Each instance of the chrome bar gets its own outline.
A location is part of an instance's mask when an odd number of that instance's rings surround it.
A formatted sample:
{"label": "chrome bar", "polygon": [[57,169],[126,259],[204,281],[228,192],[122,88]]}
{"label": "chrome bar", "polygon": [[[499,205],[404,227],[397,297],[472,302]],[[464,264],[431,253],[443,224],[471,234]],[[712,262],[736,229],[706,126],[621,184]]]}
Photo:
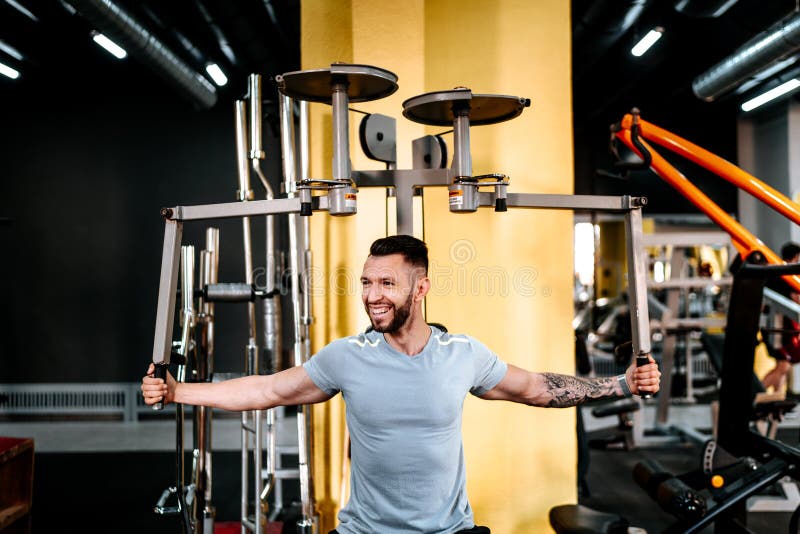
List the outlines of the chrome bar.
{"label": "chrome bar", "polygon": [[250,200],[253,197],[250,185],[250,168],[248,164],[247,135],[247,121],[246,102],[238,99],[235,103],[235,128],[236,150],[237,173],[239,186],[237,193],[237,200],[242,201]]}
{"label": "chrome bar", "polygon": [[[507,207],[543,209],[563,209],[579,211],[607,211],[624,213],[636,207],[638,202],[645,204],[647,200],[642,197],[582,195],[539,194],[520,193],[507,193]],[[484,207],[495,207],[496,196],[495,192],[479,192],[479,206]]]}
{"label": "chrome bar", "polygon": [[349,147],[349,98],[347,92],[347,85],[333,82],[332,85],[332,104],[333,164],[332,175],[334,180],[344,180],[349,181],[351,178],[351,171]]}
{"label": "chrome bar", "polygon": [[[252,74],[248,77],[250,113],[250,146],[249,157],[251,161],[252,168],[256,173],[265,189],[266,200],[273,200],[274,192],[261,168],[261,160],[265,158],[265,153],[262,148],[262,104],[261,75]],[[275,288],[275,270],[276,266],[275,255],[275,237],[274,220],[271,215],[266,215],[266,257],[265,290],[271,294]]]}
{"label": "chrome bar", "polygon": [[454,151],[452,165],[452,173],[455,178],[468,177],[472,177],[472,163],[470,149],[469,108],[465,108],[455,112],[453,133]]}
{"label": "chrome bar", "polygon": [[[289,245],[291,280],[291,294],[293,310],[294,330],[294,342],[293,346],[294,358],[294,366],[302,365],[307,358],[305,354],[307,346],[304,336],[306,328],[302,320],[300,285],[301,281],[299,256],[300,238],[299,232],[303,229],[298,223],[299,215],[291,214],[289,218]],[[312,523],[313,509],[311,500],[310,477],[308,462],[308,444],[306,422],[308,406],[298,407],[297,418],[298,442],[298,459],[300,475],[300,490],[302,519],[298,524],[298,529],[303,525]]]}
{"label": "chrome bar", "polygon": [[191,348],[195,317],[194,304],[194,246],[187,245],[181,247],[181,281],[182,303],[181,321],[182,325],[182,332],[180,348],[181,353],[184,358],[184,362],[178,366],[178,375],[175,379],[180,382],[185,382],[185,370],[188,363]]}
{"label": "chrome bar", "polygon": [[[307,359],[308,338],[305,317],[304,303],[301,299],[301,284],[303,283],[301,250],[304,246],[307,229],[307,217],[301,217],[297,214],[290,214],[288,218],[289,230],[289,261],[293,327],[293,345],[294,365],[302,365]],[[299,475],[302,519],[298,523],[298,531],[313,523],[313,504],[311,494],[311,483],[308,462],[308,445],[307,426],[308,406],[300,406],[297,413]],[[347,102],[346,87],[340,86],[338,92],[334,87],[334,179],[343,176],[348,180],[350,179],[347,121]],[[293,147],[293,139],[282,129],[282,139],[285,189],[290,198],[296,196],[295,175],[296,164]],[[308,140],[301,137],[307,133],[307,110],[301,117],[300,123],[301,133],[300,145],[301,173],[307,172]],[[281,101],[281,110],[282,126],[288,123],[288,117],[291,109],[291,100],[284,97]],[[343,134],[344,142],[337,141],[337,135]],[[313,197],[321,202],[328,197]],[[342,152],[347,156],[343,161]]]}
{"label": "chrome bar", "polygon": [[262,147],[262,111],[261,107],[262,99],[261,76],[257,74],[250,74],[248,77],[248,91],[250,110],[250,150],[248,154],[249,159],[254,160],[264,159],[265,153]]}
{"label": "chrome bar", "polygon": [[250,412],[243,411],[241,414],[241,429],[240,433],[241,439],[240,464],[241,465],[240,502],[241,534],[246,534],[248,528],[249,500],[249,447],[249,442],[250,430],[248,430],[248,417]]}
{"label": "chrome bar", "polygon": [[[212,427],[213,409],[205,406],[197,406],[194,411],[195,415],[194,449],[193,456],[195,461],[194,476],[194,483],[196,487],[196,498],[193,516],[198,534],[213,534],[215,511],[212,505]],[[199,307],[199,348],[196,359],[195,380],[199,382],[210,382],[213,374],[214,340],[214,303],[204,301],[201,296]],[[209,227],[206,231],[206,247],[201,253],[199,278],[203,287],[218,282],[219,229]]]}
{"label": "chrome bar", "polygon": [[[181,274],[182,308],[181,318],[182,330],[181,341],[179,351],[184,360],[177,367],[176,382],[186,382],[186,368],[192,347],[194,327],[194,246],[181,246]],[[185,485],[184,439],[183,434],[185,418],[184,404],[176,404],[176,484],[178,501],[184,530],[188,533],[192,532],[191,520],[184,493]]]}
{"label": "chrome bar", "polygon": [[[250,182],[247,142],[247,122],[246,105],[244,101],[238,100],[235,105],[236,156],[239,186],[237,197],[241,203],[248,204],[253,197]],[[257,333],[255,302],[247,302],[248,318],[248,340],[246,346],[246,357],[245,366],[247,375],[259,374],[258,348],[256,343]],[[249,442],[245,430],[247,413],[243,412],[242,417],[243,422],[241,475],[242,479],[242,525],[248,516],[248,502],[247,479],[249,475],[249,462],[248,457]],[[250,218],[245,215],[242,219],[245,278],[246,285],[253,285],[253,262]],[[256,473],[261,471],[261,437],[260,432],[261,414],[260,410],[253,410],[252,414],[255,433],[253,454]],[[255,476],[253,490],[256,497],[254,511],[254,534],[262,534],[262,525],[258,497],[261,491],[261,476]]]}
{"label": "chrome bar", "polygon": [[307,101],[300,101],[299,106],[299,120],[298,124],[299,128],[298,139],[299,143],[299,175],[301,180],[309,179],[309,106]]}

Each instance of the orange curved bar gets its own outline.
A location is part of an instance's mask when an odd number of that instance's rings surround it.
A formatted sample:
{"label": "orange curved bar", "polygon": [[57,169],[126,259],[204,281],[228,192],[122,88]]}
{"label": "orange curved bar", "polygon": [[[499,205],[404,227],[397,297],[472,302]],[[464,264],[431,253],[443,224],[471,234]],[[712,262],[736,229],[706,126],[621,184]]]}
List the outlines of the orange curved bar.
{"label": "orange curved bar", "polygon": [[[639,120],[640,136],[652,141],[672,151],[714,173],[768,205],[796,224],[800,224],[800,205],[767,184],[726,160],[666,130],[643,120]],[[622,122],[632,123],[632,119],[630,115],[626,115]]]}
{"label": "orange curved bar", "polygon": [[[783,264],[782,259],[754,235],[721,208],[668,162],[643,139],[643,132],[639,140],[651,154],[651,167],[657,174],[730,235],[733,243],[741,255],[745,257],[758,250],[766,259],[769,264]],[[641,157],[641,155],[632,142],[630,128],[633,119],[627,114],[622,123],[623,128],[616,133],[617,138]],[[795,291],[800,292],[800,276],[783,276],[783,278]],[[702,165],[712,171],[743,189],[745,188],[737,184],[727,175],[723,173],[722,166],[716,170]],[[737,169],[742,174],[748,174],[723,159],[705,151],[709,155],[726,164]],[[755,197],[765,202],[765,194],[753,187]],[[655,129],[649,124],[651,137],[655,135]],[[671,149],[670,142],[666,141],[661,145]],[[755,181],[771,189],[754,177],[750,177]],[[779,197],[785,197],[773,189]],[[800,222],[800,209],[797,215]],[[694,158],[686,158],[696,162]],[[788,217],[794,221],[794,217]],[[663,132],[670,133],[658,128]]]}

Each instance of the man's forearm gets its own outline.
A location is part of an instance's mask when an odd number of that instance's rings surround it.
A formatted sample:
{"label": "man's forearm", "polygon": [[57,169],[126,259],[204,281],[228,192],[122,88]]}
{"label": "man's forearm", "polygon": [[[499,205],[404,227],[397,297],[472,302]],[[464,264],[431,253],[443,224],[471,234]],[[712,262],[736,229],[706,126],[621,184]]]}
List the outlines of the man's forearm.
{"label": "man's forearm", "polygon": [[544,384],[544,389],[540,394],[537,404],[541,406],[561,408],[575,406],[589,401],[607,398],[621,397],[625,395],[617,377],[591,378],[583,378],[553,373],[541,373]]}
{"label": "man's forearm", "polygon": [[250,376],[213,383],[177,383],[175,389],[175,402],[186,404],[212,407],[232,411],[239,411],[259,409],[265,409],[270,407],[268,391],[267,376]]}

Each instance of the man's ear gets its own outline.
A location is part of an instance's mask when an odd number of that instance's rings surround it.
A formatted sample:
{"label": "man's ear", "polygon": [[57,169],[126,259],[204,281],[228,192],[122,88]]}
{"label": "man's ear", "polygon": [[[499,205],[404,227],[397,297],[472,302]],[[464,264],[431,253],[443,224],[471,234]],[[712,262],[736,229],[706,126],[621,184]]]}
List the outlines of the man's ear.
{"label": "man's ear", "polygon": [[431,286],[430,280],[427,276],[423,276],[419,277],[416,283],[417,293],[415,299],[421,301],[427,295],[430,290]]}

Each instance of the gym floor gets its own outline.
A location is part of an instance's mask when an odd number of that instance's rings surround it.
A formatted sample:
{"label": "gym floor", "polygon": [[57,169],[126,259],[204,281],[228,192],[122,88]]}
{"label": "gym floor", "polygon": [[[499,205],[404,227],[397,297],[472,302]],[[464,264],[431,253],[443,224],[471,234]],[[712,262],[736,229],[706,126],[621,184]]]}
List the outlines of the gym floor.
{"label": "gym floor", "polygon": [[[659,462],[672,473],[680,474],[697,469],[701,466],[701,448],[686,442],[677,442],[668,446],[636,449],[632,451],[616,450],[591,450],[587,480],[590,494],[579,499],[580,503],[595,509],[618,514],[627,518],[632,526],[641,528],[650,534],[660,533],[675,521],[673,516],[665,512],[634,482],[632,474],[635,464],[646,459],[653,459]],[[670,406],[670,417],[678,424],[686,424],[709,434],[711,426],[710,408],[708,404]],[[771,534],[787,532],[791,512],[750,512],[747,518],[747,527],[757,534]],[[797,446],[800,439],[800,412],[796,408],[780,425],[776,438],[790,445]],[[590,438],[601,438],[613,433],[615,429],[601,428],[608,425],[610,418],[596,419],[591,416],[591,409],[583,408],[586,427]],[[654,422],[654,407],[648,406],[645,410],[645,421]],[[713,533],[713,527],[708,527],[703,533]]]}
{"label": "gym floor", "polygon": [[[162,488],[168,487],[174,481],[174,423],[170,419],[135,423],[98,422],[90,423],[47,422],[33,423],[0,423],[0,435],[29,435],[36,439],[33,520],[33,532],[59,531],[93,533],[174,533],[179,531],[178,518],[156,516],[151,510]],[[647,458],[656,459],[672,472],[681,473],[698,468],[701,458],[699,447],[677,443],[666,447],[603,451],[591,449],[588,482],[590,495],[581,497],[580,503],[596,509],[623,515],[634,525],[651,534],[660,533],[673,522],[673,517],[662,511],[632,480],[632,470],[636,463]],[[238,520],[240,483],[237,418],[215,418],[214,491],[218,523]],[[710,410],[707,404],[671,406],[670,416],[675,422],[706,430],[710,429]],[[747,526],[759,534],[786,532],[791,513],[786,512],[749,513]],[[582,408],[589,437],[603,437],[613,432],[613,420],[592,418],[590,409]],[[781,424],[778,436],[784,442],[797,446],[800,436],[800,415],[793,413]],[[297,489],[288,482],[285,491],[285,502],[290,502]],[[654,421],[654,407],[645,407],[645,421]],[[286,424],[291,425],[293,419],[287,417]]]}

